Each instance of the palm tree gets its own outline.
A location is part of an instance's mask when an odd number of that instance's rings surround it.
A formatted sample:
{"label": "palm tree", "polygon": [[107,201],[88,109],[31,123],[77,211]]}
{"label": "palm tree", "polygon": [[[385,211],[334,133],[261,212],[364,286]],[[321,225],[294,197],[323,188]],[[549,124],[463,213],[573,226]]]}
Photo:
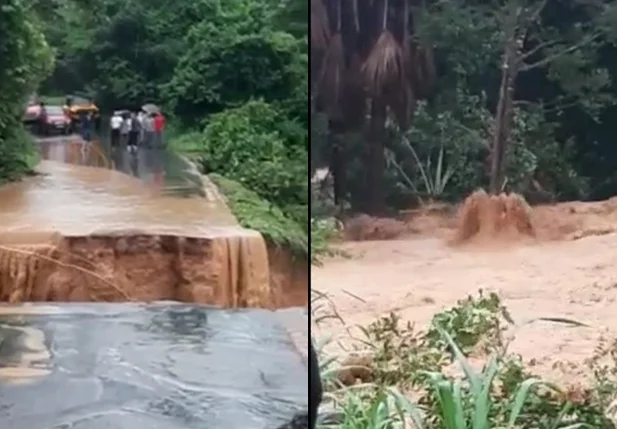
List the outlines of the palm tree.
{"label": "palm tree", "polygon": [[[359,208],[370,214],[379,214],[384,208],[383,176],[385,168],[384,144],[386,120],[391,113],[401,126],[406,127],[412,118],[416,99],[426,94],[434,76],[432,53],[430,47],[421,44],[413,38],[415,26],[413,10],[422,4],[411,4],[411,0],[311,0],[311,38],[312,84],[316,94],[317,108],[328,115],[333,135],[353,129],[365,129],[365,154],[362,161],[366,171],[364,188],[366,197]],[[330,160],[330,169],[335,179],[335,196],[338,204],[345,193],[345,158],[339,145],[333,145]]]}

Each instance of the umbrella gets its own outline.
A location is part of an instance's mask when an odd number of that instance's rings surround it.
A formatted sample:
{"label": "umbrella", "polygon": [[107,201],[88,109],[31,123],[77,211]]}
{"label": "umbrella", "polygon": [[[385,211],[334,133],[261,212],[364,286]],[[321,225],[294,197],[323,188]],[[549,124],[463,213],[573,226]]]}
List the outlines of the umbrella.
{"label": "umbrella", "polygon": [[160,111],[159,107],[153,104],[146,104],[142,106],[142,110],[148,114],[155,114],[160,112]]}

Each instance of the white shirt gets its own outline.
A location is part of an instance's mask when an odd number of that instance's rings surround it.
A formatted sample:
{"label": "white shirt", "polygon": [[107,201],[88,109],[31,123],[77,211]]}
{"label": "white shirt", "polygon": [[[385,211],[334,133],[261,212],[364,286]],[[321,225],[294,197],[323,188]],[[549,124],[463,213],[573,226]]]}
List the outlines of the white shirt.
{"label": "white shirt", "polygon": [[119,130],[123,121],[122,117],[118,116],[119,115],[115,115],[111,117],[111,128],[114,130]]}

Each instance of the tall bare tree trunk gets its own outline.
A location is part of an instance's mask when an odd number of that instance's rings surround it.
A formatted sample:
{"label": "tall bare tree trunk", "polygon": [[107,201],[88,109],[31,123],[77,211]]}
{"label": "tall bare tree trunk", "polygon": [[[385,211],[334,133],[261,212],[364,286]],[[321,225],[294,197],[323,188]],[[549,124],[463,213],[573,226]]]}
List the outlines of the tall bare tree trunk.
{"label": "tall bare tree trunk", "polygon": [[382,215],[385,209],[384,186],[383,187],[384,172],[386,167],[384,138],[385,140],[385,127],[387,116],[387,107],[385,101],[378,96],[371,101],[371,115],[369,125],[367,144],[368,148],[367,153],[367,167],[366,188],[367,192],[366,205],[366,213],[373,215]]}
{"label": "tall bare tree trunk", "polygon": [[517,74],[518,48],[516,34],[519,10],[517,0],[511,0],[509,6],[509,14],[506,24],[506,36],[502,67],[502,76],[496,113],[491,159],[490,186],[489,186],[491,194],[497,194],[501,191],[505,181],[506,159],[511,130],[515,84]]}
{"label": "tall bare tree trunk", "polygon": [[330,149],[329,164],[329,169],[333,179],[334,203],[340,210],[343,206],[347,190],[346,181],[346,156],[344,148],[344,127],[331,119],[329,128],[328,145]]}

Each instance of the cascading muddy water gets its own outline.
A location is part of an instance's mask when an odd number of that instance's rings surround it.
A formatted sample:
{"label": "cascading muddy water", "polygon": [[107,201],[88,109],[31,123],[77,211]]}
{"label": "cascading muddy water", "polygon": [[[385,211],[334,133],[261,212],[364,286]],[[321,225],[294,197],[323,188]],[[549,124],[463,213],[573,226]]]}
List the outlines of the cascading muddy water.
{"label": "cascading muddy water", "polygon": [[[211,183],[201,184],[202,178],[189,168],[186,162],[163,151],[144,152],[133,158],[125,152],[105,158],[105,150],[96,144],[83,153],[81,142],[52,140],[41,144],[42,163],[38,166],[42,175],[0,189],[0,300],[11,302],[38,301],[79,301],[176,300],[232,307],[281,307],[306,305],[308,301],[308,267],[300,262],[290,268],[293,258],[281,257],[281,249],[269,249],[260,234],[240,228]],[[127,169],[122,172],[102,168],[106,163]],[[72,165],[76,158],[85,165]]]}
{"label": "cascading muddy water", "polygon": [[223,299],[233,307],[271,307],[270,284],[268,254],[264,239],[258,234],[252,233],[244,236],[228,237],[221,239],[215,239],[214,244],[216,257],[226,267],[220,271],[227,274],[221,281],[221,290],[226,291],[228,295]]}

